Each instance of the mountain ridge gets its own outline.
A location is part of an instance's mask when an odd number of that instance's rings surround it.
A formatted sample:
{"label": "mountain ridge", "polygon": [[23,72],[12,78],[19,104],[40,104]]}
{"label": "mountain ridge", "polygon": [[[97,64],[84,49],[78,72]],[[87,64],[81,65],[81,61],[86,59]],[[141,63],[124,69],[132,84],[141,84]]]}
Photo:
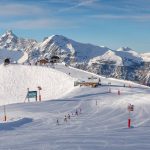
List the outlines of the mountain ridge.
{"label": "mountain ridge", "polygon": [[[97,73],[102,75],[111,77],[127,79],[136,81],[150,83],[149,78],[146,77],[148,73],[147,71],[142,74],[140,70],[148,70],[150,67],[150,54],[148,53],[141,54],[132,49],[128,47],[122,47],[116,50],[103,46],[98,46],[91,44],[78,42],[68,38],[62,35],[53,35],[45,38],[40,43],[33,39],[26,39],[17,37],[11,30],[9,30],[1,36],[0,41],[0,51],[5,49],[9,51],[20,51],[25,52],[29,55],[25,62],[32,62],[33,65],[37,60],[45,58],[49,59],[53,56],[56,55],[60,57],[60,61],[63,62],[63,61],[69,64],[74,67],[81,69],[86,70]],[[134,68],[133,70],[130,68]]]}

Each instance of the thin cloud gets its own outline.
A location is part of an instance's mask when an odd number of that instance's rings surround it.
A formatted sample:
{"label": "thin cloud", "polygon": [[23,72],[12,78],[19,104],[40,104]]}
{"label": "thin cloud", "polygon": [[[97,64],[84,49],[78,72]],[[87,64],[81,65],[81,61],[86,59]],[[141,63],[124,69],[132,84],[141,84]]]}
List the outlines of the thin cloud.
{"label": "thin cloud", "polygon": [[102,15],[96,15],[90,16],[91,18],[100,19],[119,19],[126,20],[124,19],[129,20],[144,21],[150,21],[150,14],[146,15],[147,14],[143,15],[114,15],[108,14],[104,14]]}
{"label": "thin cloud", "polygon": [[43,9],[37,6],[30,5],[20,4],[3,4],[5,5],[0,5],[0,16],[21,16],[25,15],[24,16],[28,15],[43,14]]}
{"label": "thin cloud", "polygon": [[60,19],[51,19],[53,18],[49,19],[45,18],[46,19],[40,19],[30,20],[26,20],[18,21],[3,23],[2,21],[0,24],[0,28],[4,28],[8,29],[6,28],[19,29],[43,29],[48,28],[46,29],[51,28],[73,28],[77,27],[74,22],[62,20]]}
{"label": "thin cloud", "polygon": [[[77,1],[77,2],[73,4],[74,5],[66,8],[61,9],[59,12],[63,12],[72,10],[77,8],[81,7],[85,6],[83,7],[89,6],[95,3],[96,2],[98,1],[96,0],[80,0],[82,1]],[[70,4],[71,4],[71,3],[70,2]]]}

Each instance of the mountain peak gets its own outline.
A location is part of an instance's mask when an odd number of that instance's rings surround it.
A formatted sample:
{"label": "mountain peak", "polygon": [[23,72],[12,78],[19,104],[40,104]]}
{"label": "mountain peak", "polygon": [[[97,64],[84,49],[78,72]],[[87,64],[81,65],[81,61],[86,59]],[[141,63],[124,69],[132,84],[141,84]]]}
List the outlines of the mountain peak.
{"label": "mountain peak", "polygon": [[12,36],[13,32],[12,30],[8,30],[7,29],[6,34],[10,34],[9,35],[11,34]]}
{"label": "mountain peak", "polygon": [[51,38],[52,39],[56,41],[68,41],[69,39],[62,35],[52,35]]}
{"label": "mountain peak", "polygon": [[23,50],[28,47],[29,47],[34,44],[35,41],[33,40],[28,39],[20,38],[14,34],[12,30],[7,30],[0,38],[0,49],[15,50]]}
{"label": "mountain peak", "polygon": [[17,38],[17,37],[13,32],[12,30],[7,30],[2,36],[2,38]]}
{"label": "mountain peak", "polygon": [[132,51],[134,50],[129,47],[119,47],[121,48],[117,49],[117,51]]}
{"label": "mountain peak", "polygon": [[45,37],[43,40],[43,42],[46,42],[47,44],[47,42],[52,40],[56,42],[68,41],[69,40],[65,37],[61,35],[51,35],[53,36]]}

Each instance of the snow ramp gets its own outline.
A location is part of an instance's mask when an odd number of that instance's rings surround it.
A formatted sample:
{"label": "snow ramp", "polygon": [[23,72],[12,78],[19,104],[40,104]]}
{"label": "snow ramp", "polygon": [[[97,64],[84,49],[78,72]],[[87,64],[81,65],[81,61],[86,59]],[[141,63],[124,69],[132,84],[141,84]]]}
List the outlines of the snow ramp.
{"label": "snow ramp", "polygon": [[[6,66],[0,65],[0,105],[24,102],[27,94],[27,88],[32,91],[38,91],[37,87],[41,85],[42,89],[41,92],[42,100],[47,100],[60,98],[68,93],[73,90],[74,86],[74,79],[69,76],[66,74],[61,72],[54,69],[44,67],[36,66],[15,65],[10,65]],[[36,101],[33,99],[31,99],[31,101]]]}

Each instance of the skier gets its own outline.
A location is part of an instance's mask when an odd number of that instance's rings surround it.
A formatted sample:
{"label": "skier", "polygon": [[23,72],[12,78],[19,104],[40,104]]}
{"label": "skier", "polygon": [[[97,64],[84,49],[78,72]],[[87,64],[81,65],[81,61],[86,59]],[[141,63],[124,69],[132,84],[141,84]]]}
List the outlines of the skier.
{"label": "skier", "polygon": [[96,106],[97,104],[97,99],[96,101]]}
{"label": "skier", "polygon": [[57,118],[56,124],[59,125],[59,120]]}
{"label": "skier", "polygon": [[64,120],[64,122],[67,122],[67,117],[65,115]]}
{"label": "skier", "polygon": [[70,119],[70,114],[68,114],[68,119]]}
{"label": "skier", "polygon": [[78,111],[77,108],[75,114],[78,115]]}

